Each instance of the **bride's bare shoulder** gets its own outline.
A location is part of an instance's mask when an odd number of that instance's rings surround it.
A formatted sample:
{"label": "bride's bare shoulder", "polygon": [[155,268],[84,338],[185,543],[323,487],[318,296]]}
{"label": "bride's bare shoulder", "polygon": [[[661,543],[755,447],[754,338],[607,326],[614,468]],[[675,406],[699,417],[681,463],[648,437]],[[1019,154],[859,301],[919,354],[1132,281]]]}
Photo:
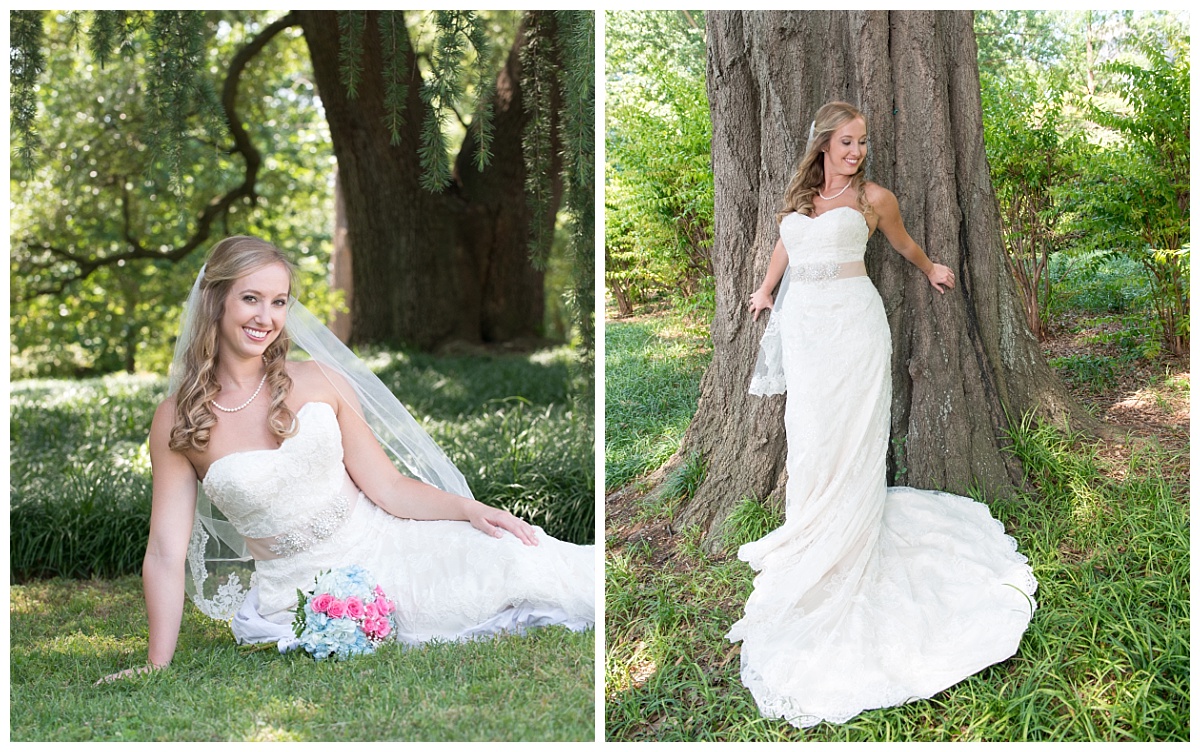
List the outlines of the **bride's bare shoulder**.
{"label": "bride's bare shoulder", "polygon": [[895,202],[895,196],[890,190],[872,181],[866,181],[864,185],[864,190],[867,200],[873,205],[880,202]]}
{"label": "bride's bare shoulder", "polygon": [[322,401],[336,406],[342,393],[350,387],[343,377],[329,368],[323,367],[315,361],[289,361],[286,366],[289,375],[293,381],[293,393],[299,405],[312,401]]}
{"label": "bride's bare shoulder", "polygon": [[872,211],[881,217],[893,215],[899,216],[899,208],[896,196],[888,189],[876,183],[869,181],[865,183],[864,190],[867,201]]}

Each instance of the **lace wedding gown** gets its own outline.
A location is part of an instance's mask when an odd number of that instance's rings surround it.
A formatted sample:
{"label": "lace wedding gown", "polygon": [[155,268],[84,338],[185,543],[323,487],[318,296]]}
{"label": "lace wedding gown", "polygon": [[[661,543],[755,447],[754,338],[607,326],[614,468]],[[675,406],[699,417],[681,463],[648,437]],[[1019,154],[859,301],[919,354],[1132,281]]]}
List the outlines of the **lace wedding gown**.
{"label": "lace wedding gown", "polygon": [[234,453],[213,463],[203,481],[205,493],[247,541],[255,557],[254,587],[231,625],[240,642],[287,641],[297,601],[297,588],[309,589],[319,571],[355,564],[366,567],[397,606],[397,639],[412,644],[433,640],[455,640],[549,624],[562,624],[578,631],[594,624],[594,548],[558,541],[539,530],[539,546],[526,546],[510,533],[494,539],[462,521],[418,521],[394,517],[374,504],[356,488],[344,468],[341,435],[334,409],[324,402],[308,402],[297,413],[299,432],[276,449]]}
{"label": "lace wedding gown", "polygon": [[[772,312],[769,324],[779,326],[787,394],[785,425],[788,444],[785,524],[761,539],[740,547],[739,556],[759,572],[743,618],[732,626],[727,639],[741,642],[742,678],[765,717],[781,717],[802,728],[824,721],[842,723],[863,711],[929,697],[988,666],[1013,655],[1033,613],[1036,582],[1023,555],[982,503],[947,493],[886,487],[885,470],[891,392],[890,333],[881,300],[867,276],[832,279],[837,264],[862,260],[869,231],[862,213],[844,206],[813,218],[793,213],[782,220],[779,231],[789,255],[790,295]],[[777,391],[757,382],[751,392]]]}

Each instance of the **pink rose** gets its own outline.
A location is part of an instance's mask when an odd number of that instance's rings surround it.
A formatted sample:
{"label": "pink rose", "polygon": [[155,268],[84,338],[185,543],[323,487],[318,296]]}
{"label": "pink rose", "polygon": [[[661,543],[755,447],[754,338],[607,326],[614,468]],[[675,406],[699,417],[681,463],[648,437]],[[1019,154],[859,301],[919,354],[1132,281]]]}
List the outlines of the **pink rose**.
{"label": "pink rose", "polygon": [[323,593],[311,599],[310,606],[314,613],[326,613],[334,599],[332,595],[328,593]]}
{"label": "pink rose", "polygon": [[390,633],[391,629],[390,621],[385,618],[378,617],[365,621],[363,627],[365,633],[370,637],[374,637],[380,639],[387,637]]}
{"label": "pink rose", "polygon": [[365,605],[364,612],[364,619],[369,620],[374,619],[380,616],[376,602],[373,601]]}
{"label": "pink rose", "polygon": [[332,618],[343,618],[346,614],[346,604],[344,601],[334,598],[327,608],[328,615]]}
{"label": "pink rose", "polygon": [[346,615],[355,620],[362,619],[365,612],[364,606],[361,599],[356,596],[350,596],[345,601],[345,611]]}
{"label": "pink rose", "polygon": [[385,616],[391,613],[396,609],[393,603],[383,595],[377,594],[376,600],[374,602],[380,615]]}

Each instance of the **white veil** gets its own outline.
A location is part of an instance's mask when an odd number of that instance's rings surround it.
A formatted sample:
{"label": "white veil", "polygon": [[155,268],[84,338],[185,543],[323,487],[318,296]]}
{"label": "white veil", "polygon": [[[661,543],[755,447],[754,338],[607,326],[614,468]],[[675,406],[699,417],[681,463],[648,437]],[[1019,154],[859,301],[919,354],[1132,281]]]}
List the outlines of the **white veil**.
{"label": "white veil", "polygon": [[[782,356],[782,341],[779,323],[789,287],[790,274],[786,268],[779,284],[779,289],[769,313],[766,327],[762,336],[758,355],[748,391],[751,395],[766,396],[786,393],[786,385]],[[815,119],[810,125],[805,154],[812,148],[815,136]]]}
{"label": "white veil", "polygon": [[[285,327],[294,349],[303,350],[327,374],[336,373],[351,385],[360,408],[359,415],[369,427],[401,471],[445,491],[474,498],[463,475],[386,386],[308,310],[294,298],[290,298]],[[198,608],[213,619],[231,621],[254,583],[254,563],[243,538],[206,496],[202,484],[198,484],[195,519],[186,562],[186,589]],[[198,328],[199,297],[204,275],[203,267],[187,299],[170,373],[168,394],[175,394],[181,385],[183,356]],[[329,379],[340,392],[339,379]]]}

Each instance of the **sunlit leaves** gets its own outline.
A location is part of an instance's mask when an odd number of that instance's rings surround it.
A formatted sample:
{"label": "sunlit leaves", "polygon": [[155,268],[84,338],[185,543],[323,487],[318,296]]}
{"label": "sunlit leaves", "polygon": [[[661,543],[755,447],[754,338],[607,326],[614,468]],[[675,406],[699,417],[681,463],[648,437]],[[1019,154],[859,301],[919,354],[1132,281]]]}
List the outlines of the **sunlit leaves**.
{"label": "sunlit leaves", "polygon": [[622,308],[657,294],[700,292],[711,275],[710,254],[712,240],[713,182],[711,167],[711,123],[705,86],[705,47],[702,15],[695,11],[626,11],[607,14],[606,97],[606,281]]}
{"label": "sunlit leaves", "polygon": [[[133,238],[152,250],[177,247],[190,236],[205,205],[241,180],[243,165],[223,130],[212,138],[191,118],[179,143],[181,164],[174,191],[169,188],[170,169],[155,157],[147,136],[152,115],[141,80],[153,65],[145,38],[137,35],[104,67],[82,50],[67,17],[46,14],[46,80],[38,91],[38,124],[47,144],[33,172],[11,181],[10,251],[12,366],[16,375],[70,375],[128,368],[163,371],[177,327],[178,308],[199,266],[204,247],[185,263],[134,261],[93,271],[85,281],[71,283],[58,294],[36,296],[39,290],[55,290],[78,271],[78,265],[48,252],[51,247],[86,258],[103,258],[128,251]],[[269,238],[301,263],[303,292],[310,307],[326,312],[324,272],[331,236],[332,176],[328,129],[317,105],[306,47],[298,32],[284,32],[251,61],[240,81],[240,111],[251,139],[266,157],[256,185],[258,203],[239,203],[213,230],[219,235],[247,233]],[[268,13],[209,14],[211,50],[197,74],[209,88],[218,86],[235,51],[273,19]]]}

